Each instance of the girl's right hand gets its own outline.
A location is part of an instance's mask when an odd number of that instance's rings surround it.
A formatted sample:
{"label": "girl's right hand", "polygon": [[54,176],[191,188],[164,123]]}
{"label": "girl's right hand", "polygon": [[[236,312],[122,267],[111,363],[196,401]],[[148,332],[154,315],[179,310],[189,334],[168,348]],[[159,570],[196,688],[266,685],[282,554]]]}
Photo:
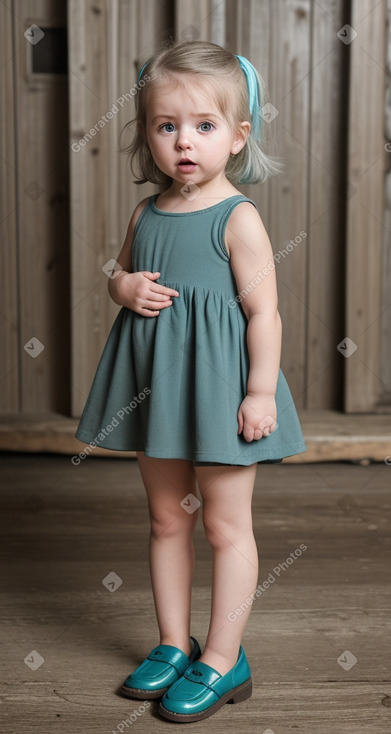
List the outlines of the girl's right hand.
{"label": "girl's right hand", "polygon": [[153,282],[160,277],[160,272],[139,271],[134,273],[129,273],[121,270],[115,278],[120,304],[142,315],[151,317],[159,315],[161,309],[165,308],[172,305],[171,297],[175,297],[179,296],[179,292],[175,290]]}

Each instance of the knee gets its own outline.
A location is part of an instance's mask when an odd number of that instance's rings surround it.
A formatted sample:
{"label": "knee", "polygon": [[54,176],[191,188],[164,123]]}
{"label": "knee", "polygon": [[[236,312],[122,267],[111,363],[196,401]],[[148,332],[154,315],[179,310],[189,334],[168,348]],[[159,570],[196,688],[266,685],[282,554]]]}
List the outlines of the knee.
{"label": "knee", "polygon": [[207,513],[203,513],[203,522],[206,538],[213,549],[222,549],[234,543],[235,529],[230,522],[225,521],[221,518],[213,517]]}
{"label": "knee", "polygon": [[150,512],[150,523],[151,535],[155,538],[163,537],[165,538],[175,536],[179,534],[192,534],[198,517],[198,509],[190,515],[179,505],[179,508],[171,509],[166,507]]}
{"label": "knee", "polygon": [[204,509],[203,516],[203,522],[206,538],[213,549],[223,549],[234,545],[237,547],[242,544],[244,538],[247,539],[253,535],[251,515],[247,518],[229,517],[217,517],[215,512],[210,512]]}

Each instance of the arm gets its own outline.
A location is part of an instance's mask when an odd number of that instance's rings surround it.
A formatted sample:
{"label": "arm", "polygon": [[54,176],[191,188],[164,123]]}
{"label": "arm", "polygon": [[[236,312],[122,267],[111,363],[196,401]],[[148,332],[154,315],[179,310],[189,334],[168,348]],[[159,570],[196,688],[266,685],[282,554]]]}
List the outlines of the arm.
{"label": "arm", "polygon": [[254,313],[249,319],[247,330],[247,343],[250,360],[250,371],[247,386],[247,395],[267,395],[275,397],[276,388],[280,364],[282,329],[280,314],[276,310],[275,314]]}
{"label": "arm", "polygon": [[123,246],[116,261],[121,269],[116,270],[108,282],[108,291],[113,301],[117,304],[133,310],[142,315],[151,317],[159,315],[161,309],[172,305],[171,297],[180,295],[177,291],[153,282],[160,277],[160,272],[151,273],[150,271],[144,271],[132,273],[131,258],[131,250],[135,226],[142,211],[148,202],[148,197],[137,205],[130,220],[127,232]]}
{"label": "arm", "polygon": [[253,205],[244,201],[233,212],[229,219],[226,231],[226,246],[231,258],[231,265],[241,299],[241,305],[248,320],[247,333],[247,342],[250,364],[247,386],[247,394],[238,411],[238,434],[242,432],[246,441],[258,440],[276,429],[276,411],[275,394],[280,365],[282,329],[281,320],[277,307],[278,303],[276,279],[272,248],[267,234],[259,215]]}

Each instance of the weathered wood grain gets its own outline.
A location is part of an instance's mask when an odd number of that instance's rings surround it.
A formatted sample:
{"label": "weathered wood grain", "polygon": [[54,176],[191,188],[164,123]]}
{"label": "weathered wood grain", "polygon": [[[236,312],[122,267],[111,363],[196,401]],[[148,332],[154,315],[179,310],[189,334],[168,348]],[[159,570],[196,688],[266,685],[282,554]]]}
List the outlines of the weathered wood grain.
{"label": "weathered wood grain", "polygon": [[18,336],[18,287],[17,244],[17,207],[16,190],[17,170],[15,138],[16,133],[15,106],[15,93],[13,71],[14,41],[12,31],[12,11],[3,2],[0,6],[0,104],[3,122],[1,126],[0,141],[2,160],[0,186],[0,209],[1,213],[0,230],[1,245],[0,252],[0,276],[1,280],[0,297],[0,338],[2,346],[2,360],[0,378],[0,409],[2,413],[18,412],[20,408],[19,378],[20,374],[20,340]]}
{"label": "weathered wood grain", "polygon": [[384,120],[385,52],[385,2],[374,4],[369,0],[353,0],[351,24],[358,36],[349,46],[350,60],[350,75],[348,161],[346,271],[346,334],[357,346],[357,350],[345,362],[344,408],[346,412],[375,411],[385,388],[381,380],[381,335],[383,239],[384,177]]}

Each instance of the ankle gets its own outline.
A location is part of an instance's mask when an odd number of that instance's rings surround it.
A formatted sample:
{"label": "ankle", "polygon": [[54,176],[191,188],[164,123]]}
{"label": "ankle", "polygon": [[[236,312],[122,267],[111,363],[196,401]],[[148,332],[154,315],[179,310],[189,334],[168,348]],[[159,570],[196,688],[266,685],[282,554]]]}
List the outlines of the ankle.
{"label": "ankle", "polygon": [[200,661],[203,662],[216,670],[223,676],[231,670],[235,665],[237,661],[238,657],[238,653],[231,655],[230,654],[224,655],[216,652],[212,650],[205,649],[200,657]]}
{"label": "ankle", "polygon": [[171,636],[171,637],[167,636],[163,638],[162,636],[159,644],[166,645],[170,645],[176,647],[185,653],[189,657],[192,651],[193,647],[192,642],[189,637],[181,640],[176,637]]}

